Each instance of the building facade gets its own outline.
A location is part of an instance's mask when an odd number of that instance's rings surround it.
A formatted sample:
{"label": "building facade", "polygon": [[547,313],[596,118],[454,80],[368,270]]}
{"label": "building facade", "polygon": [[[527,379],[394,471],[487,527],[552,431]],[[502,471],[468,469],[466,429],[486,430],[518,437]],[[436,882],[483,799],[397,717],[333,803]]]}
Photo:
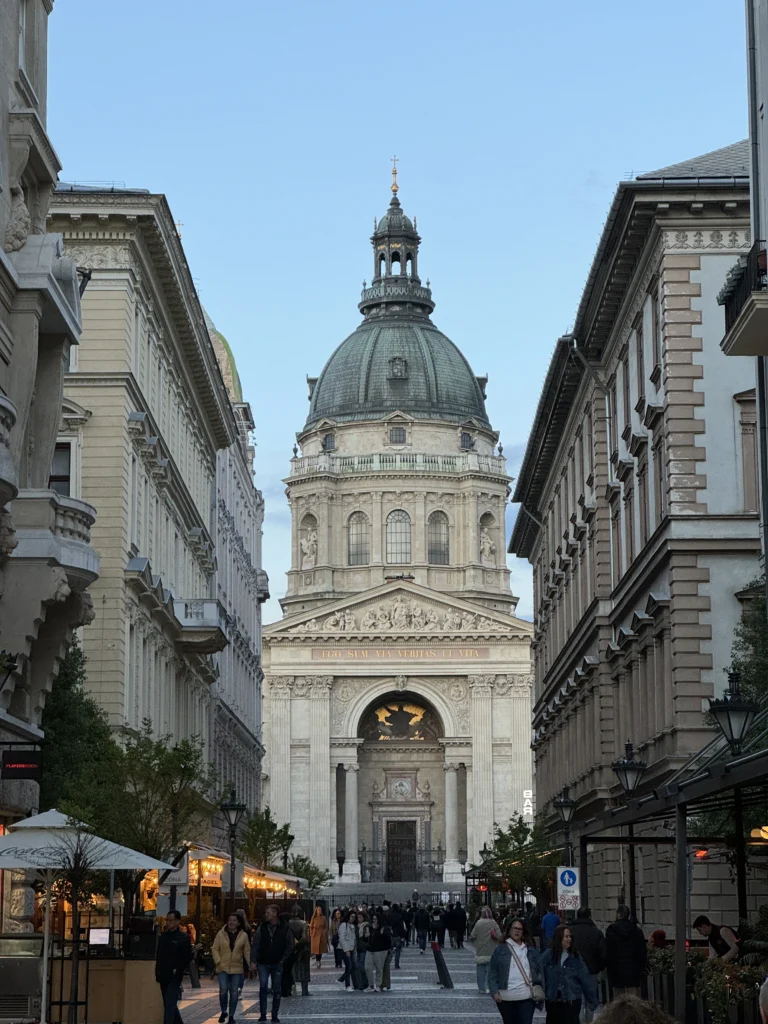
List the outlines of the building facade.
{"label": "building facade", "polygon": [[[87,588],[96,579],[100,561],[89,540],[96,510],[81,500],[62,497],[49,488],[62,391],[64,362],[79,341],[81,332],[80,285],[75,258],[64,254],[61,235],[47,229],[46,216],[60,166],[46,130],[47,63],[47,22],[53,6],[51,0],[9,0],[0,7],[0,646],[0,739],[4,743],[36,743],[41,740],[40,717],[72,630],[93,620],[93,608]],[[6,824],[28,814],[38,803],[38,783],[0,780],[0,824]],[[31,890],[18,886],[3,909],[18,921],[4,923],[9,928],[31,912]]]}
{"label": "building facade", "polygon": [[[235,404],[225,384],[207,319],[201,307],[165,197],[140,191],[115,191],[61,186],[54,196],[50,221],[61,231],[77,261],[92,273],[83,308],[83,343],[66,376],[65,399],[51,485],[62,492],[85,496],[102,512],[93,542],[102,553],[103,572],[94,595],[100,626],[83,638],[90,687],[115,726],[137,730],[149,719],[155,734],[179,739],[200,736],[209,760],[251,809],[259,805],[260,747],[259,600],[264,600],[265,581],[258,582],[263,502],[253,485],[252,456],[247,434],[250,413],[241,396]],[[221,362],[230,376],[237,371],[225,350]]]}
{"label": "building facade", "polygon": [[[740,610],[738,594],[757,575],[759,550],[754,367],[722,355],[723,313],[716,299],[726,272],[751,248],[746,141],[619,185],[571,334],[556,342],[513,500],[522,504],[508,549],[533,565],[535,620],[534,654],[535,676],[534,741],[537,804],[545,809],[566,785],[576,803],[576,833],[623,797],[610,763],[622,756],[628,739],[647,768],[642,787],[656,789],[713,735],[705,717],[708,697],[721,696]],[[644,924],[671,925],[670,868],[650,844],[639,849],[638,899]],[[617,898],[626,897],[627,854],[597,846],[589,864],[590,901],[602,918],[610,918]],[[721,909],[730,884],[715,873],[691,898],[691,910]]]}
{"label": "building facade", "polygon": [[333,870],[342,857],[344,881],[460,881],[462,863],[474,861],[498,824],[531,809],[530,706],[530,623],[517,619],[504,556],[504,516],[509,483],[503,454],[485,411],[485,378],[477,378],[459,350],[432,324],[432,293],[418,279],[419,235],[399,204],[395,181],[390,208],[373,233],[374,277],[361,299],[362,324],[336,349],[318,378],[309,378],[310,409],[286,480],[293,524],[292,561],[281,621],[265,628],[265,691],[266,801],[279,821],[291,822],[296,851]]}

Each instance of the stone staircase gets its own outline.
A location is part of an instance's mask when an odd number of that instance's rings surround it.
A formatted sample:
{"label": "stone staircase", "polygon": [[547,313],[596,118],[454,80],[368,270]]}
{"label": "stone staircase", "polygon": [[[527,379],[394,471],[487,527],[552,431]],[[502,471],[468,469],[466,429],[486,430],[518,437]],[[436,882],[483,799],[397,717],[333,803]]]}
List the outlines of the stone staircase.
{"label": "stone staircase", "polygon": [[418,892],[420,901],[428,903],[460,900],[463,904],[465,899],[464,887],[437,882],[422,883],[416,882],[387,883],[383,882],[369,883],[334,883],[320,892],[320,899],[327,898],[332,906],[341,906],[362,902],[378,904],[385,901],[402,904],[413,897],[414,891]]}

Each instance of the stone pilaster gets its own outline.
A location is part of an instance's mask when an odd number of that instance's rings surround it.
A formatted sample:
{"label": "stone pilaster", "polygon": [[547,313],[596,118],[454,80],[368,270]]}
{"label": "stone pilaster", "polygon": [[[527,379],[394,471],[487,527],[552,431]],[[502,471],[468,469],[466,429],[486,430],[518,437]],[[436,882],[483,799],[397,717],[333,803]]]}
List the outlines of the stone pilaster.
{"label": "stone pilaster", "polygon": [[344,867],[344,882],[359,882],[361,878],[361,868],[358,856],[359,844],[358,811],[358,780],[359,766],[356,762],[344,764],[346,776],[345,795],[345,847],[346,859]]}
{"label": "stone pilaster", "polygon": [[309,854],[312,861],[322,868],[330,869],[330,775],[329,771],[330,755],[330,693],[333,680],[331,676],[306,677],[310,687],[310,768],[311,790],[309,809]]}
{"label": "stone pilaster", "polygon": [[493,741],[492,718],[492,696],[493,676],[470,677],[471,698],[470,710],[473,759],[474,789],[473,797],[474,807],[474,841],[475,847],[471,852],[470,859],[475,859],[479,851],[485,843],[491,844],[493,837]]}
{"label": "stone pilaster", "polygon": [[269,679],[271,726],[270,807],[277,821],[282,824],[291,822],[291,693],[294,677],[279,676]]}
{"label": "stone pilaster", "polygon": [[459,842],[458,831],[458,764],[445,764],[444,768],[445,776],[445,827],[446,847],[444,867],[444,882],[457,882],[462,880],[461,868],[458,857]]}

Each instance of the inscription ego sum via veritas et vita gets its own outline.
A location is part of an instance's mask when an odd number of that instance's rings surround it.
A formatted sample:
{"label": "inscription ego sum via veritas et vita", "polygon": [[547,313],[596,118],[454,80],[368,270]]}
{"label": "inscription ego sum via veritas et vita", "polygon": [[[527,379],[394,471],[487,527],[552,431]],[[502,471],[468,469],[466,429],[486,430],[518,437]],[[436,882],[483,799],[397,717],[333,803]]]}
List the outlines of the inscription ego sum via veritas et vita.
{"label": "inscription ego sum via veritas et vita", "polygon": [[435,647],[423,648],[413,647],[371,648],[335,647],[333,648],[312,649],[312,660],[369,660],[384,661],[407,660],[458,660],[462,661],[489,658],[490,649],[486,647]]}

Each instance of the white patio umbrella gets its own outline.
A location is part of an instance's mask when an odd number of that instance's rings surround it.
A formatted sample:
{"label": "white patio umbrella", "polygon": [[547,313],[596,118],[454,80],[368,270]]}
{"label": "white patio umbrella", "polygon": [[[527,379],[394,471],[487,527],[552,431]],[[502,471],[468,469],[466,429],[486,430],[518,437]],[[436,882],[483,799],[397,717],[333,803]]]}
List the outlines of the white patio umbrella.
{"label": "white patio umbrella", "polygon": [[44,931],[41,1024],[46,1024],[48,961],[50,942],[50,888],[53,877],[59,872],[72,867],[74,856],[92,871],[139,870],[174,870],[172,865],[96,836],[80,823],[55,810],[50,810],[15,823],[8,834],[0,837],[0,869],[25,870],[40,870],[46,874],[46,897]]}

